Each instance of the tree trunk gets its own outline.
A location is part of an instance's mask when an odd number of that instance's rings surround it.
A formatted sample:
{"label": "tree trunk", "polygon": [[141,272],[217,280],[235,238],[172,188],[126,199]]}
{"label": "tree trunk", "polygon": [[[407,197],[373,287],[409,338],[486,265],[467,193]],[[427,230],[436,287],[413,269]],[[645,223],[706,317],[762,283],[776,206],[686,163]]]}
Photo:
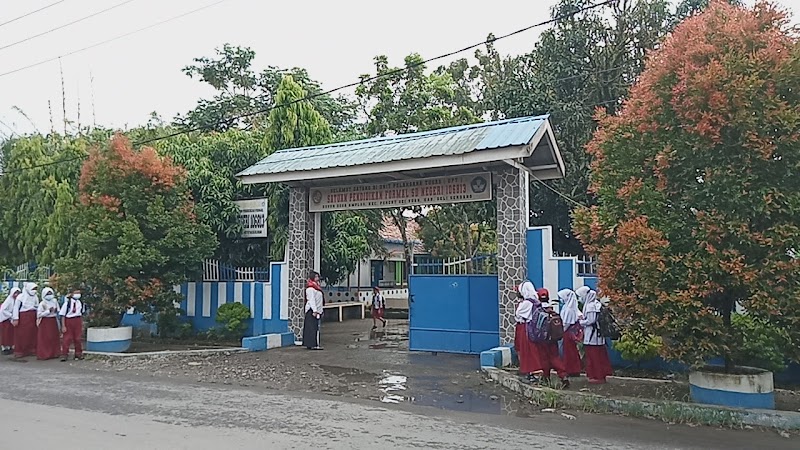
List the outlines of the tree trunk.
{"label": "tree trunk", "polygon": [[[732,315],[735,305],[735,298],[730,292],[724,292],[722,298],[721,312],[723,320],[723,323],[727,331],[728,336],[733,336]],[[730,373],[734,365],[734,362],[729,351],[726,351],[724,357],[725,371]]]}

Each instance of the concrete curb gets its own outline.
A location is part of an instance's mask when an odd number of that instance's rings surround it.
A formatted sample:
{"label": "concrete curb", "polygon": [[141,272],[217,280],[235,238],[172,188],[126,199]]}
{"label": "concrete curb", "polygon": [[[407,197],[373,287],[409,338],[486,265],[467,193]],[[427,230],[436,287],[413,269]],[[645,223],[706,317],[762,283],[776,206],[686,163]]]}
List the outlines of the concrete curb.
{"label": "concrete curb", "polygon": [[748,409],[737,409],[681,402],[648,400],[623,397],[611,398],[590,394],[537,387],[523,382],[518,376],[494,367],[483,367],[480,369],[493,380],[508,389],[532,400],[535,404],[548,408],[561,407],[596,413],[615,413],[629,416],[661,420],[665,422],[686,423],[740,428],[746,425],[787,430],[800,430],[800,412]]}
{"label": "concrete curb", "polygon": [[235,348],[205,349],[176,351],[170,350],[152,352],[130,353],[113,353],[88,351],[84,352],[85,355],[89,355],[109,357],[118,357],[122,358],[139,357],[165,356],[178,355],[189,355],[206,354],[243,352],[248,350],[246,349],[237,347]]}
{"label": "concrete curb", "polygon": [[275,333],[243,338],[242,341],[242,347],[248,351],[252,352],[261,351],[265,351],[270,349],[296,345],[295,344],[295,335],[291,332],[287,332],[283,333]]}
{"label": "concrete curb", "polygon": [[493,367],[497,368],[508,367],[514,364],[518,364],[518,359],[516,351],[514,348],[513,344],[507,344],[487,350],[480,353],[480,363],[482,367]]}

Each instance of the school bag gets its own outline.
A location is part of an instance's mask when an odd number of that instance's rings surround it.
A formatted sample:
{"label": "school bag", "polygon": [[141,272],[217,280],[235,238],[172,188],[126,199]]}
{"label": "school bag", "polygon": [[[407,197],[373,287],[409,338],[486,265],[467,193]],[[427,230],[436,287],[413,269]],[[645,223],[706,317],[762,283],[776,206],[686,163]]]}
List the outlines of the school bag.
{"label": "school bag", "polygon": [[620,339],[621,335],[620,329],[614,316],[609,307],[601,306],[598,316],[596,329],[599,336],[605,338],[609,338],[612,340],[616,340]]}
{"label": "school bag", "polygon": [[563,322],[559,314],[555,313],[550,313],[548,335],[549,333],[549,342],[556,342],[562,339],[564,334]]}
{"label": "school bag", "polygon": [[536,306],[533,310],[531,320],[525,324],[528,338],[532,343],[545,343],[550,342],[550,329],[551,315],[540,306]]}

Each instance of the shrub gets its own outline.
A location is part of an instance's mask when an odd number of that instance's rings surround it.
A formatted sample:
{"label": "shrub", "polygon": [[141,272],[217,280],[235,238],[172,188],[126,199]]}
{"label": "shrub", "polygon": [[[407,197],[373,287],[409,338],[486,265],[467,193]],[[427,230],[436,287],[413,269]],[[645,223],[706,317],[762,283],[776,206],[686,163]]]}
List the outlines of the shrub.
{"label": "shrub", "polygon": [[786,369],[787,365],[785,356],[793,344],[788,332],[765,321],[749,315],[736,314],[732,318],[732,323],[738,338],[732,350],[732,358],[742,365],[765,369],[775,372],[779,372]]}
{"label": "shrub", "polygon": [[661,337],[651,335],[638,328],[633,327],[626,330],[622,335],[620,339],[613,344],[615,349],[619,351],[622,357],[626,360],[635,362],[639,366],[642,361],[648,360],[654,358],[659,355],[663,342]]}
{"label": "shrub", "polygon": [[250,309],[241,303],[226,303],[219,307],[216,318],[216,322],[222,324],[225,334],[229,337],[240,339],[242,338],[247,327],[247,322],[250,318]]}

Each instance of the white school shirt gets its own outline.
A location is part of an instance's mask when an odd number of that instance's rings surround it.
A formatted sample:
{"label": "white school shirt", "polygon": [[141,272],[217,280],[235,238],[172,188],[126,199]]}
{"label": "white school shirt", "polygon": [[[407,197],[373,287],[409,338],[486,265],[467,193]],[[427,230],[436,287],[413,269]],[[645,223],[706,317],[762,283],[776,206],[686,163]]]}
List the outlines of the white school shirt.
{"label": "white school shirt", "polygon": [[532,318],[533,309],[534,305],[532,301],[528,300],[522,300],[517,307],[515,313],[515,318],[517,323],[525,323],[529,322]]}
{"label": "white school shirt", "polygon": [[307,301],[305,307],[305,312],[308,312],[310,310],[318,314],[323,314],[323,293],[313,288],[309,287],[306,290],[306,297]]}
{"label": "white school shirt", "polygon": [[597,322],[601,305],[600,301],[595,301],[588,305],[587,305],[585,313],[586,317],[582,320],[579,321],[580,325],[584,327],[584,336],[583,345],[606,345],[606,341],[598,332],[599,325]]}
{"label": "white school shirt", "polygon": [[[57,300],[53,299],[54,300],[44,300],[39,303],[37,310],[37,318],[43,318],[56,317],[58,312],[59,306]],[[56,312],[50,312],[50,307],[55,308]]]}
{"label": "white school shirt", "polygon": [[4,322],[12,318],[14,303],[15,305],[15,299],[9,298],[4,301],[0,307],[0,322]]}
{"label": "white school shirt", "polygon": [[78,317],[82,316],[82,304],[80,300],[76,300],[72,298],[67,298],[67,299],[62,306],[58,314],[67,318],[71,318]]}
{"label": "white school shirt", "polygon": [[12,320],[19,320],[19,313],[24,312],[32,311],[36,311],[38,306],[39,301],[37,295],[29,296],[23,292],[19,295],[15,301],[12,313]]}

